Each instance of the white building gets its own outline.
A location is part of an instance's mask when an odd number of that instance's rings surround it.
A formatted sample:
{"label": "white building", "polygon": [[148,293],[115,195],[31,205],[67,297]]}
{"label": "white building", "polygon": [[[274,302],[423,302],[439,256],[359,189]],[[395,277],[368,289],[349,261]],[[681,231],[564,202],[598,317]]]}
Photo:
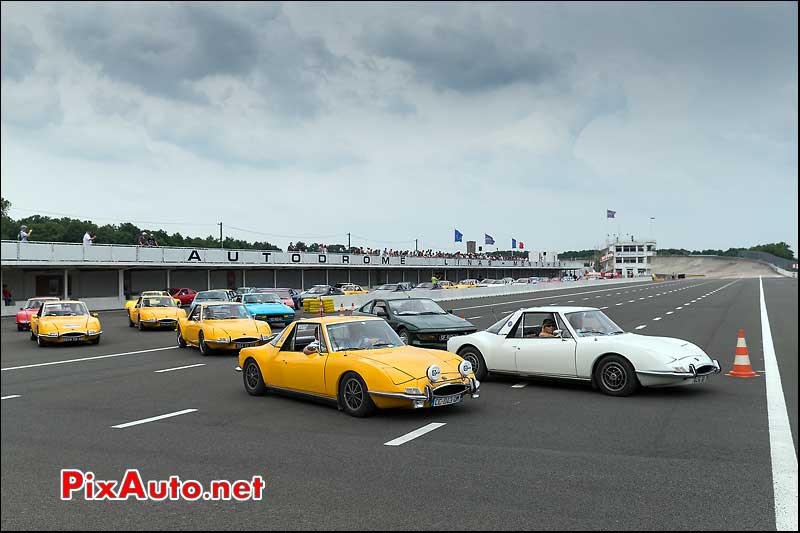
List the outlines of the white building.
{"label": "white building", "polygon": [[612,272],[623,277],[652,277],[652,259],[656,254],[656,242],[652,240],[623,242],[616,240],[607,244],[607,249],[601,258],[602,270],[606,272]]}

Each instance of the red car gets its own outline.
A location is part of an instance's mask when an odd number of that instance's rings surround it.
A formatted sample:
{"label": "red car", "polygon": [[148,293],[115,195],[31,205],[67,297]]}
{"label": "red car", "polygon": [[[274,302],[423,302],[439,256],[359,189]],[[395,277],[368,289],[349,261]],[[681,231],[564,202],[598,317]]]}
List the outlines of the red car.
{"label": "red car", "polygon": [[277,294],[282,303],[294,310],[298,310],[292,297],[291,289],[285,288],[257,288],[252,291],[258,293],[272,293]]}
{"label": "red car", "polygon": [[194,289],[188,288],[169,288],[167,290],[172,297],[180,301],[180,305],[185,306],[190,305],[193,301],[197,293]]}
{"label": "red car", "polygon": [[37,297],[31,298],[26,302],[25,306],[18,311],[16,315],[16,323],[18,331],[30,329],[30,322],[31,316],[37,313],[39,309],[45,301],[55,301],[59,300],[59,297],[48,296],[46,297]]}

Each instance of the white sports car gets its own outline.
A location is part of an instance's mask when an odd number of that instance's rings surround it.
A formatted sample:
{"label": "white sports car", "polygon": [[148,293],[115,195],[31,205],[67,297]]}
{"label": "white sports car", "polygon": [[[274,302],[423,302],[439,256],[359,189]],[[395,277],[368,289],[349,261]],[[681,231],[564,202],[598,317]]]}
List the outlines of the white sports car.
{"label": "white sports car", "polygon": [[549,306],[520,309],[484,331],[448,339],[447,348],[472,364],[476,377],[482,381],[488,373],[557,378],[588,381],[608,395],[623,396],[631,394],[640,386],[659,387],[706,382],[709,375],[721,372],[719,362],[710,358],[701,348],[687,341],[665,337],[644,336],[625,332],[601,311],[594,308]]}

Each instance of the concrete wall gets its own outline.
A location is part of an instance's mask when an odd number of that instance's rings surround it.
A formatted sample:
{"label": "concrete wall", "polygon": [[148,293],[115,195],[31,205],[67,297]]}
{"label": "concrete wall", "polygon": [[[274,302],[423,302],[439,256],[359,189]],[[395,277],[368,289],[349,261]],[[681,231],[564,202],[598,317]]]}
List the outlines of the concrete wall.
{"label": "concrete wall", "polygon": [[748,259],[736,257],[708,256],[657,256],[651,258],[652,272],[657,275],[684,274],[688,276],[701,276],[717,278],[746,278],[763,276],[768,277],[774,277],[778,275],[770,266],[760,262]]}
{"label": "concrete wall", "polygon": [[118,271],[93,271],[71,271],[71,297],[80,299],[100,297],[117,299],[119,291],[118,288]]}
{"label": "concrete wall", "polygon": [[162,290],[167,287],[166,270],[132,270],[130,273],[130,285],[128,288],[131,294],[138,294],[146,290]]}
{"label": "concrete wall", "polygon": [[301,271],[296,269],[289,270],[287,269],[279,269],[277,272],[277,287],[288,288],[301,288]]}
{"label": "concrete wall", "polygon": [[207,271],[204,269],[196,269],[194,270],[170,270],[170,286],[178,288],[186,287],[187,288],[192,288],[196,290],[207,290]]}

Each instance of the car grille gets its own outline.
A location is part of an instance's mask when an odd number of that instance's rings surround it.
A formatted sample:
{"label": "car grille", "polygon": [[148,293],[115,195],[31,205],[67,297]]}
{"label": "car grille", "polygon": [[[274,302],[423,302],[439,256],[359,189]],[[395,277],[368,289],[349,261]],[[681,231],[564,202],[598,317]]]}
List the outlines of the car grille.
{"label": "car grille", "polygon": [[83,337],[85,334],[82,332],[76,332],[72,331],[74,332],[68,332],[61,335],[63,337],[69,337],[67,338],[74,337]]}
{"label": "car grille", "polygon": [[463,384],[459,383],[458,385],[454,383],[441,386],[433,390],[432,392],[434,396],[448,396],[467,392],[467,387]]}
{"label": "car grille", "polygon": [[158,321],[162,324],[174,324],[178,321],[176,319],[166,318],[165,319],[161,319]]}
{"label": "car grille", "polygon": [[241,337],[233,339],[232,338],[232,342],[237,343],[250,343],[259,341],[260,339],[256,337]]}
{"label": "car grille", "polygon": [[703,365],[696,369],[697,374],[700,375],[711,374],[715,372],[716,368],[712,365]]}

